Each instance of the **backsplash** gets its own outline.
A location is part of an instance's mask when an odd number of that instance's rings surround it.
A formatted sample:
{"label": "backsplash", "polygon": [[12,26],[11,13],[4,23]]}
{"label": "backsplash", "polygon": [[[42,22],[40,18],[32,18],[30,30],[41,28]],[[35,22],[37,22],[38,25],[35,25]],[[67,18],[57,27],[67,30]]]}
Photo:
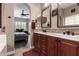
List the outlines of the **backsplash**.
{"label": "backsplash", "polygon": [[74,32],[74,34],[79,35],[79,29],[78,28],[74,29],[76,28],[72,29],[63,29],[65,28],[57,29],[50,29],[46,28],[48,29],[44,28],[46,29],[37,29],[34,31],[39,31],[46,30],[48,32],[53,32],[58,33],[62,33],[66,31]]}

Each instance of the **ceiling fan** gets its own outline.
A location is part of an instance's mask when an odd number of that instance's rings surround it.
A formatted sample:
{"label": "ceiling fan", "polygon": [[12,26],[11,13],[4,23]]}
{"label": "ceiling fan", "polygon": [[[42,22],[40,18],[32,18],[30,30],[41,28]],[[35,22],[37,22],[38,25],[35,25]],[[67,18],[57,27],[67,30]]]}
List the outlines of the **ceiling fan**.
{"label": "ceiling fan", "polygon": [[24,16],[28,15],[30,14],[25,14],[24,11],[23,9],[21,15]]}

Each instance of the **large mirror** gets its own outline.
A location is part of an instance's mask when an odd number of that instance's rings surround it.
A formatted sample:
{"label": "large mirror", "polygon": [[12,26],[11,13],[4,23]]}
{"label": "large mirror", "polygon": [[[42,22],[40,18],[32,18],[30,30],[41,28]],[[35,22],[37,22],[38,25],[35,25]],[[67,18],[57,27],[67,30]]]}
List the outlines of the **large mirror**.
{"label": "large mirror", "polygon": [[51,5],[49,5],[49,6],[42,10],[42,14],[41,21],[41,27],[44,28],[50,28],[51,26]]}
{"label": "large mirror", "polygon": [[61,3],[63,4],[58,4],[58,27],[74,27],[79,26],[79,3]]}

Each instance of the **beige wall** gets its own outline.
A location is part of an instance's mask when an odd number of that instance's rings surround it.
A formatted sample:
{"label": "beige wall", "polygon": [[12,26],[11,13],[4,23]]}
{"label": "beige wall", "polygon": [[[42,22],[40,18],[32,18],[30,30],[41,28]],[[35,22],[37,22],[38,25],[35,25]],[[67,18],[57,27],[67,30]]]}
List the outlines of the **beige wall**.
{"label": "beige wall", "polygon": [[[12,4],[4,4],[5,6],[4,10],[5,8],[4,12],[5,11],[4,15],[5,19],[5,29],[6,27],[5,31],[7,36],[7,45],[8,45],[14,49],[14,5]],[[8,16],[11,16],[11,18],[8,18]],[[7,46],[7,48],[8,48],[8,47]]]}
{"label": "beige wall", "polygon": [[[14,12],[13,4],[11,4],[3,3],[2,6],[2,27],[5,26],[5,32],[7,36],[7,45],[8,45],[13,48],[11,49],[14,49],[14,14],[13,16]],[[8,16],[12,16],[11,17],[9,20]],[[7,48],[8,48],[8,47],[7,46]]]}
{"label": "beige wall", "polygon": [[41,16],[41,8],[40,4],[36,3],[29,3],[28,5],[30,6],[31,10],[31,20],[35,20],[40,14]]}
{"label": "beige wall", "polygon": [[[64,9],[64,13],[65,17],[73,15],[79,13],[79,6],[75,5],[74,6],[70,6],[70,7]],[[75,7],[75,12],[73,13],[71,13],[71,10],[74,9]]]}
{"label": "beige wall", "polygon": [[[51,15],[51,29],[57,29],[57,16],[52,17]],[[53,10],[57,8],[57,3],[52,3],[51,6],[51,13],[52,11]]]}

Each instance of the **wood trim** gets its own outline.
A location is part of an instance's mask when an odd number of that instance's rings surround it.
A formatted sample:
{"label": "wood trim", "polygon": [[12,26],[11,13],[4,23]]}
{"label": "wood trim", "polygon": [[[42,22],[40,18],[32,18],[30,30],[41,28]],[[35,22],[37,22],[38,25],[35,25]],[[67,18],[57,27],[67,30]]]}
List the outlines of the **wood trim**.
{"label": "wood trim", "polygon": [[74,45],[70,43],[64,42],[62,42],[62,43],[73,46],[77,48],[79,46]]}

